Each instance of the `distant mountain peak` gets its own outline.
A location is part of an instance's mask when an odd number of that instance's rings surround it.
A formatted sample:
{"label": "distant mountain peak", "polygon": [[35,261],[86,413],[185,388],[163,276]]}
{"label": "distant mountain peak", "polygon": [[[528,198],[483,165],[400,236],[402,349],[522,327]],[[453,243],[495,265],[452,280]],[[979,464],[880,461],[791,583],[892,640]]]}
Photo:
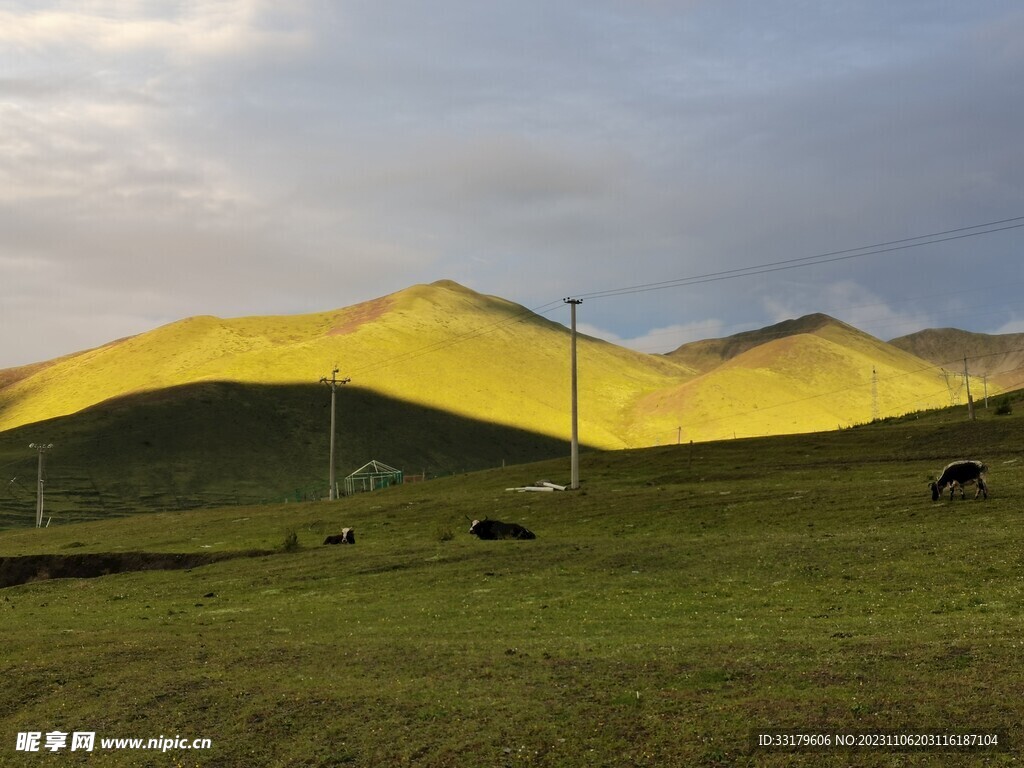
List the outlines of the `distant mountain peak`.
{"label": "distant mountain peak", "polygon": [[451,279],[439,279],[428,284],[432,287],[441,288],[452,290],[465,291],[469,291],[471,290]]}
{"label": "distant mountain peak", "polygon": [[862,333],[851,326],[824,313],[813,313],[794,319],[788,319],[763,328],[745,331],[725,337],[704,340],[685,344],[667,355],[675,361],[690,365],[699,370],[707,370],[718,365],[762,344],[796,335],[816,333],[826,328],[833,327],[856,333]]}

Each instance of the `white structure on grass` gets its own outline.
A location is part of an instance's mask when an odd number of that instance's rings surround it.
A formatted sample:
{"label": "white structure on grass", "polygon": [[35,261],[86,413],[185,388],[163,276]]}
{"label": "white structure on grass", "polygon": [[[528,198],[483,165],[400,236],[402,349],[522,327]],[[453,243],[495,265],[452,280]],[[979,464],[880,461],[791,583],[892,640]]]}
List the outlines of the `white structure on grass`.
{"label": "white structure on grass", "polygon": [[352,495],[357,493],[385,488],[395,485],[401,485],[404,481],[402,471],[375,460],[372,460],[345,478],[345,495]]}

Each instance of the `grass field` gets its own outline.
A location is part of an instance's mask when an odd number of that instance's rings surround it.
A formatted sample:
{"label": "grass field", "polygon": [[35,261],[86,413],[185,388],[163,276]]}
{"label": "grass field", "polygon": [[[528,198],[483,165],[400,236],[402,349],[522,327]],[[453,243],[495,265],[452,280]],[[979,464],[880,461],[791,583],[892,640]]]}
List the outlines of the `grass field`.
{"label": "grass field", "polygon": [[[329,502],[195,510],[0,533],[0,556],[149,552],[222,554],[273,551],[188,569],[34,581],[0,590],[0,764],[138,766],[547,766],[1012,765],[1024,754],[1024,569],[1022,423],[1019,413],[967,423],[960,411],[831,433],[582,455],[580,493],[513,493],[504,489],[544,478],[564,482],[568,461],[496,469]],[[752,750],[751,733],[770,728],[822,732],[1000,732],[1004,751]],[[29,754],[15,750],[19,732],[95,732],[99,738],[209,738],[211,750],[158,752],[122,750]],[[950,459],[979,457],[991,465],[989,501],[930,502],[926,481]],[[468,537],[466,516],[517,520],[538,533],[535,541],[482,542]],[[323,536],[354,526],[355,547],[321,547]]]}

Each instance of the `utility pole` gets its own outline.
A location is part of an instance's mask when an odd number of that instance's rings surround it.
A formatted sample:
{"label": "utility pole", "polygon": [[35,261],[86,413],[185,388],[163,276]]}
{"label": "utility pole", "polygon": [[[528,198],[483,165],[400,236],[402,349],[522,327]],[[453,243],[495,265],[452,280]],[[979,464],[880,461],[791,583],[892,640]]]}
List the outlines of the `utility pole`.
{"label": "utility pole", "polygon": [[966,390],[968,405],[968,410],[969,420],[975,420],[974,405],[970,390],[969,377],[967,362],[967,358],[965,355],[964,360],[964,378],[966,386]]}
{"label": "utility pole", "polygon": [[42,527],[42,522],[44,507],[44,489],[45,475],[44,471],[45,461],[44,457],[46,452],[53,447],[53,444],[43,444],[31,443],[29,447],[37,450],[38,454],[37,487],[36,526],[38,528]]}
{"label": "utility pole", "polygon": [[872,421],[878,421],[880,417],[879,413],[877,381],[877,370],[873,366],[872,373]]}
{"label": "utility pole", "polygon": [[571,475],[570,490],[579,490],[579,451],[578,428],[578,394],[576,309],[583,299],[565,298],[564,302],[570,305],[571,309]]}
{"label": "utility pole", "polygon": [[331,389],[330,448],[329,484],[329,499],[333,501],[336,497],[335,456],[336,414],[336,393],[337,385],[349,383],[351,378],[346,378],[342,380],[336,379],[339,369],[335,368],[332,372],[331,378],[321,377],[320,382],[328,385]]}

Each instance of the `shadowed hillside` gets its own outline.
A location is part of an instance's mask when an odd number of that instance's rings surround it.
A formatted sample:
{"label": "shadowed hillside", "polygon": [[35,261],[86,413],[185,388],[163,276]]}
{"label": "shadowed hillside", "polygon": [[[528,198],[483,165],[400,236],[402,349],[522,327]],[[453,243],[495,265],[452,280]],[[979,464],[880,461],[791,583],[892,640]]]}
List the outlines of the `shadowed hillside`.
{"label": "shadowed hillside", "polygon": [[[4,469],[0,503],[0,525],[31,524],[35,514],[36,452],[28,447],[31,442],[53,443],[46,463],[46,510],[61,522],[165,509],[318,498],[328,495],[330,392],[319,384],[259,386],[220,382],[197,384],[113,400],[80,413],[0,433],[0,464]],[[566,442],[528,432],[455,416],[350,386],[339,389],[337,401],[337,482],[370,460],[380,460],[411,475],[435,476],[569,455]]]}

